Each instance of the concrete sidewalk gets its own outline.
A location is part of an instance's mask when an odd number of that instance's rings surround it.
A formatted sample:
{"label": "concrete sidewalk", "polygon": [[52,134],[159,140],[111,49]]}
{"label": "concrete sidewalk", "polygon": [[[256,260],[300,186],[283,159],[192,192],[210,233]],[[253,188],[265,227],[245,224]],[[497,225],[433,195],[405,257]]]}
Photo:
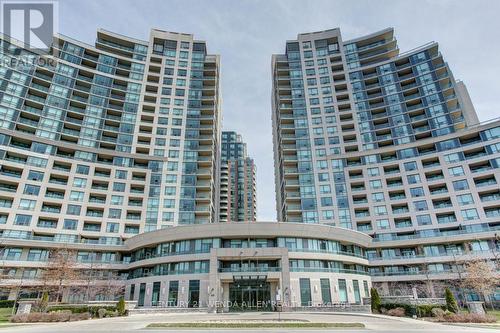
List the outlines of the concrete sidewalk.
{"label": "concrete sidewalk", "polygon": [[[155,329],[145,329],[149,323],[174,322],[218,321],[273,320],[278,320],[278,312],[248,312],[243,313],[210,314],[206,313],[184,313],[149,315],[137,315],[129,317],[123,317],[65,323],[31,324],[12,327],[0,328],[0,332],[34,333],[83,332],[132,332],[159,331]],[[379,315],[365,314],[328,313],[308,312],[281,313],[281,319],[294,320],[303,320],[314,322],[363,323],[366,329],[328,329],[328,331],[341,332],[396,332],[428,332],[437,333],[448,332],[493,333],[494,329],[447,325],[406,318],[398,318]],[[307,332],[318,331],[318,329],[264,329],[275,332]],[[232,329],[212,329],[208,330],[198,329],[192,330],[183,328],[182,332],[230,332]],[[244,329],[245,332],[261,332],[263,329],[253,330]]]}

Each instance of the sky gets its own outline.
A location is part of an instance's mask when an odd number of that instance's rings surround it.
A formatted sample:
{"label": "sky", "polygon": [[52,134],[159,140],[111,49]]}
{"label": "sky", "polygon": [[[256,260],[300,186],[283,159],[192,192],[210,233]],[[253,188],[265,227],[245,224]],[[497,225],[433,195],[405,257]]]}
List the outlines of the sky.
{"label": "sky", "polygon": [[208,53],[221,55],[223,129],[239,131],[247,143],[249,153],[255,160],[257,168],[258,221],[271,221],[276,219],[271,113],[271,54],[284,53],[286,40],[296,39],[297,34],[340,27],[343,40],[354,38],[390,27],[394,28],[401,53],[431,41],[437,41],[444,56],[456,78],[465,81],[481,122],[499,116],[500,76],[500,0],[417,0],[347,0],[301,0],[162,0],[59,0],[59,32],[81,41],[93,44],[96,36],[96,29],[101,28],[132,37],[148,40],[150,28],[194,34],[195,39],[207,41]]}

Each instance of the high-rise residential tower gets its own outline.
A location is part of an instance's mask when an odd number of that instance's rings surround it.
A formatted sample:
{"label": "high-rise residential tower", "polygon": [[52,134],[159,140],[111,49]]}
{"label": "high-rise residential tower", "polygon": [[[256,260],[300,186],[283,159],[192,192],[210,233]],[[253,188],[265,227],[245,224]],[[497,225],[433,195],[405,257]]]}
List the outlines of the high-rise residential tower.
{"label": "high-rise residential tower", "polygon": [[[193,40],[193,35],[152,30],[149,41],[143,41],[100,30],[94,47],[61,35],[54,36],[53,53],[35,54],[21,44],[6,38],[2,40],[1,57],[0,80],[0,299],[38,298],[48,290],[50,299],[81,303],[92,300],[115,300],[120,295],[137,302],[137,307],[198,307],[213,311],[222,303],[227,311],[231,305],[245,303],[252,309],[272,309],[272,302],[282,300],[285,308],[313,307],[317,304],[350,303],[360,311],[370,311],[362,299],[368,297],[371,284],[365,252],[371,242],[370,236],[355,231],[327,226],[274,223],[211,223],[219,221],[221,164],[225,167],[227,178],[221,182],[229,189],[231,210],[225,215],[228,221],[255,221],[255,167],[245,151],[245,146],[235,133],[225,133],[222,147],[219,77],[219,57],[207,54],[205,42]],[[53,281],[52,269],[75,273],[62,281]]]}
{"label": "high-rise residential tower", "polygon": [[408,286],[418,281],[455,279],[462,268],[461,259],[475,254],[491,259],[499,249],[495,234],[500,228],[500,121],[480,124],[464,84],[455,79],[437,44],[432,42],[401,54],[391,28],[344,42],[339,29],[299,34],[296,40],[286,41],[286,54],[274,55],[272,59],[273,87],[273,132],[278,220],[286,222],[321,223],[358,230],[372,235],[374,239],[373,249],[366,251],[371,264],[372,282],[379,282],[386,292],[391,282],[408,281]]}
{"label": "high-rise residential tower", "polygon": [[241,135],[232,131],[223,131],[221,145],[221,182],[220,187],[221,191],[220,206],[220,222],[229,222],[256,221],[257,218],[256,211],[257,200],[256,195],[256,167],[253,159],[247,155],[247,145],[242,139]]}
{"label": "high-rise residential tower", "polygon": [[[54,36],[51,54],[36,54],[10,38],[2,38],[0,77],[0,235],[2,244],[12,243],[18,246],[2,246],[1,259],[44,261],[50,249],[38,246],[24,247],[29,241],[42,240],[60,247],[81,244],[121,245],[123,240],[140,233],[178,225],[215,223],[218,219],[221,115],[219,89],[219,56],[208,54],[205,42],[196,40],[189,34],[152,30],[148,41],[138,40],[99,29],[94,47],[59,34]],[[84,249],[77,256],[97,255],[104,262],[121,261],[119,253],[110,248],[103,251]],[[2,267],[2,274],[36,276],[41,272],[35,265],[21,272],[8,260]]]}
{"label": "high-rise residential tower", "polygon": [[[141,41],[100,30],[94,47],[61,35],[54,36],[53,49],[57,62],[56,67],[38,66],[22,68],[2,68],[1,131],[3,145],[1,187],[5,199],[4,233],[30,230],[48,237],[70,237],[77,241],[106,239],[118,241],[135,234],[180,224],[212,223],[218,221],[218,166],[220,162],[220,145],[219,57],[207,54],[205,42],[194,40],[192,35],[152,30],[149,41]],[[3,40],[3,58],[15,57],[29,52]]]}
{"label": "high-rise residential tower", "polygon": [[[147,42],[100,30],[94,47],[61,35],[55,36],[51,54],[39,54],[14,41],[2,39],[0,80],[0,298],[40,297],[43,290],[56,287],[50,295],[66,302],[113,299],[121,294],[141,307],[202,307],[209,311],[239,309],[239,304],[258,310],[270,310],[275,302],[282,302],[284,311],[330,307],[334,311],[371,311],[366,301],[373,282],[385,292],[401,287],[406,291],[440,295],[439,281],[461,278],[464,260],[498,258],[499,247],[496,233],[500,228],[500,121],[479,123],[463,83],[455,80],[434,42],[400,55],[391,29],[343,43],[339,29],[299,35],[297,40],[287,42],[286,54],[273,57],[274,89],[273,119],[279,223],[213,223],[255,220],[255,168],[240,137],[234,132],[221,133],[221,99],[219,89],[219,57],[207,54],[205,42],[194,40],[192,35],[152,30]],[[56,284],[46,272],[56,265],[61,251],[78,277]],[[220,209],[226,203],[226,215]]]}

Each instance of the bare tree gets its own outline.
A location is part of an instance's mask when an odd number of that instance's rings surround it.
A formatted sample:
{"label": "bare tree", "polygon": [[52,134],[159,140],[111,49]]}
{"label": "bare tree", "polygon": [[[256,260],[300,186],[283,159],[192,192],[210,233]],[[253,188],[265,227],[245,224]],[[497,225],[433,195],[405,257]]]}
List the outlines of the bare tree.
{"label": "bare tree", "polygon": [[87,268],[82,273],[83,278],[86,282],[85,291],[85,301],[88,302],[92,298],[94,297],[93,293],[95,289],[95,286],[97,282],[96,278],[95,261],[95,254],[93,251],[91,254],[90,262]]}
{"label": "bare tree", "polygon": [[389,296],[413,296],[416,290],[418,297],[430,297],[431,293],[430,290],[431,286],[429,285],[428,281],[412,281],[402,282],[399,281],[395,282],[389,282]]}
{"label": "bare tree", "polygon": [[467,288],[473,290],[485,298],[492,293],[500,282],[500,275],[496,272],[496,268],[488,262],[483,260],[472,260],[464,263],[464,271],[465,275],[462,280],[462,287]]}
{"label": "bare tree", "polygon": [[41,279],[45,288],[56,290],[56,301],[58,302],[62,300],[63,291],[64,285],[73,286],[80,282],[80,273],[77,268],[76,253],[72,250],[63,248],[61,249],[56,249],[51,251],[48,258],[47,264],[42,274]]}
{"label": "bare tree", "polygon": [[93,300],[97,298],[102,298],[106,300],[114,300],[123,295],[124,291],[124,282],[115,271],[106,271],[98,272],[96,269],[92,272],[87,271],[86,273],[91,275],[93,279],[92,283],[85,285],[86,301]]}
{"label": "bare tree", "polygon": [[109,271],[106,278],[103,282],[104,294],[107,300],[114,300],[123,295],[124,293],[124,283],[117,272],[113,271]]}
{"label": "bare tree", "polygon": [[445,289],[450,287],[455,287],[455,284],[453,280],[442,281],[440,280],[436,280],[432,283],[434,291],[436,297],[440,298],[444,298],[445,296]]}

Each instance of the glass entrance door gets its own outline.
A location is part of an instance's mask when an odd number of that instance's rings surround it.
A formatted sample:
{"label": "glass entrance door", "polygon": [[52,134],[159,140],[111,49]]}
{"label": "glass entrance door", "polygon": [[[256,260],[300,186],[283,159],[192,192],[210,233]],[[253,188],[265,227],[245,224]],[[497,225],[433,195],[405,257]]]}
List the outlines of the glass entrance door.
{"label": "glass entrance door", "polygon": [[231,283],[229,287],[229,307],[230,311],[268,311],[272,309],[271,298],[271,290],[269,282],[239,281],[240,282]]}
{"label": "glass entrance door", "polygon": [[140,285],[139,292],[138,302],[138,306],[144,306],[145,297],[146,285],[145,283],[141,283]]}

